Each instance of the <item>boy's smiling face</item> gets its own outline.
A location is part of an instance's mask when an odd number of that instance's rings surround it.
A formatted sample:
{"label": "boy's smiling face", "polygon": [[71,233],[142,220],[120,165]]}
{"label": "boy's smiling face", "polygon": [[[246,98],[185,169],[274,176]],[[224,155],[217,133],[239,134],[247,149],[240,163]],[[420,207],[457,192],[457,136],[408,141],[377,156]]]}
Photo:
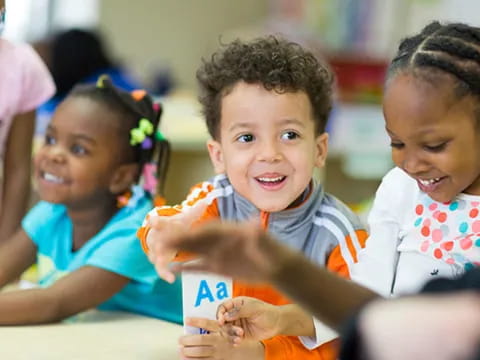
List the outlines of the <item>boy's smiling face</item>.
{"label": "boy's smiling face", "polygon": [[323,167],[327,153],[328,134],[324,133],[317,136],[312,115],[312,108],[309,98],[304,91],[279,93],[267,90],[260,84],[248,84],[240,81],[221,101],[221,117],[218,140],[209,140],[208,148],[216,173],[226,173],[235,190],[261,210],[271,212],[284,210],[292,204],[302,193],[310,182],[315,167]]}

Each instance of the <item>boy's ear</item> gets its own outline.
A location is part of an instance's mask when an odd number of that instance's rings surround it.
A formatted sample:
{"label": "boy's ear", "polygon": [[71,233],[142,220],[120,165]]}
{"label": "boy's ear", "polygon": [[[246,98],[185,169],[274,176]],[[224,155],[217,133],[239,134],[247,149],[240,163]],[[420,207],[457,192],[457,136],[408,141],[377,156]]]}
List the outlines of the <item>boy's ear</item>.
{"label": "boy's ear", "polygon": [[139,170],[139,165],[135,163],[129,163],[120,165],[115,169],[111,177],[109,189],[112,194],[120,194],[129,189],[132,184],[136,182]]}
{"label": "boy's ear", "polygon": [[326,160],[328,151],[328,133],[324,132],[325,133],[319,134],[315,140],[316,151],[315,156],[315,166],[319,168],[323,168],[325,165]]}
{"label": "boy's ear", "polygon": [[223,153],[221,145],[218,141],[211,139],[207,141],[207,147],[210,158],[216,174],[220,174],[225,172],[225,167],[223,157]]}

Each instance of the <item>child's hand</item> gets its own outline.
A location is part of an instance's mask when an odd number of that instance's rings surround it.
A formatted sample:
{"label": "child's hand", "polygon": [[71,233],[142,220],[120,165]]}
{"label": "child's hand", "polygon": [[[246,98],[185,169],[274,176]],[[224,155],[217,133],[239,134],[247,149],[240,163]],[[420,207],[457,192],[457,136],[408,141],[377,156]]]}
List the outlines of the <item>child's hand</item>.
{"label": "child's hand", "polygon": [[245,297],[242,296],[227,300],[217,308],[217,318],[220,326],[225,326],[231,323],[231,327],[227,327],[228,331],[226,333],[232,343],[236,344],[240,344],[243,339],[248,340],[253,340],[258,341],[268,339],[280,334],[280,322],[281,320],[280,307],[269,304],[255,298]]}
{"label": "child's hand", "polygon": [[148,256],[150,261],[153,263],[160,278],[170,283],[175,282],[175,276],[172,271],[170,271],[169,266],[176,254],[176,250],[165,247],[165,240],[170,236],[175,236],[172,234],[181,234],[184,229],[181,223],[171,218],[162,218],[158,217],[150,221],[151,228],[146,239],[149,250]]}
{"label": "child's hand", "polygon": [[190,228],[193,222],[199,218],[205,210],[207,206],[205,202],[199,202],[192,206],[182,212],[171,216],[157,216],[151,217],[148,221],[151,228],[147,236],[146,240],[149,251],[149,260],[154,264],[159,277],[170,283],[174,283],[175,277],[169,266],[178,251],[168,246],[168,239],[177,237],[187,232]]}
{"label": "child's hand", "polygon": [[209,331],[209,334],[195,335],[186,335],[181,337],[179,341],[180,346],[180,353],[183,359],[207,359],[211,360],[216,359],[235,359],[235,354],[239,352],[239,351],[230,340],[228,333],[231,329],[230,327],[220,327],[217,321],[201,318],[188,318],[185,322],[187,325],[204,329]]}

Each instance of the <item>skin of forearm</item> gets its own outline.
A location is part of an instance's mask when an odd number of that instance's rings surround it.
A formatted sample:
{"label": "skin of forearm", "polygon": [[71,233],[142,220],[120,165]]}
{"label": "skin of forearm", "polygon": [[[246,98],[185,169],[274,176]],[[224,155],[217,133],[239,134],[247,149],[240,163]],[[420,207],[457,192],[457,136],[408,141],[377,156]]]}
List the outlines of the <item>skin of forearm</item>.
{"label": "skin of forearm", "polygon": [[279,306],[279,322],[277,331],[277,335],[298,336],[315,336],[315,329],[312,317],[309,313],[305,312],[299,305],[293,304]]}
{"label": "skin of forearm", "polygon": [[61,308],[53,296],[49,296],[47,291],[42,289],[28,289],[30,290],[13,291],[0,294],[0,325],[40,324],[45,323],[50,323],[58,321],[72,314],[61,314]]}
{"label": "skin of forearm", "polygon": [[0,242],[5,241],[19,228],[21,220],[24,215],[26,210],[30,192],[30,171],[29,167],[13,170],[15,172],[5,180],[2,192],[2,209],[0,215]]}
{"label": "skin of forearm", "polygon": [[236,353],[232,358],[232,360],[243,360],[247,359],[252,360],[264,360],[265,357],[264,352],[264,347],[262,343],[257,341],[248,341],[240,345],[239,349]]}
{"label": "skin of forearm", "polygon": [[339,330],[344,323],[356,310],[369,301],[379,296],[375,293],[369,290],[315,265],[304,257],[284,247],[277,247],[274,255],[278,265],[270,275],[271,282],[332,329]]}

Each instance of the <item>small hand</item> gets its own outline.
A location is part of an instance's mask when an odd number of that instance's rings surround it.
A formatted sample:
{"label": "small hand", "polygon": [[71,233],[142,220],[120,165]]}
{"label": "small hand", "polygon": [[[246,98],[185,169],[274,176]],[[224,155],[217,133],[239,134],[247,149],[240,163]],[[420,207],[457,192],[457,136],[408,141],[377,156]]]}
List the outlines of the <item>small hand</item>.
{"label": "small hand", "polygon": [[186,325],[201,328],[210,332],[208,334],[194,335],[187,335],[183,336],[179,339],[180,349],[180,353],[183,359],[230,359],[234,350],[234,346],[230,341],[225,330],[220,327],[217,321],[201,318],[188,318],[185,322]]}
{"label": "small hand", "polygon": [[279,334],[280,314],[280,308],[262,301],[255,298],[245,297],[242,296],[227,300],[218,307],[217,312],[217,318],[221,326],[231,325],[227,334],[233,344],[239,344],[243,339],[259,341],[271,338]]}
{"label": "small hand", "polygon": [[172,218],[156,218],[150,221],[151,228],[147,236],[147,243],[149,250],[148,256],[150,261],[154,264],[156,270],[160,278],[170,283],[175,282],[175,276],[169,268],[169,266],[176,254],[176,250],[166,247],[166,240],[170,236],[177,236],[185,230],[181,223]]}
{"label": "small hand", "polygon": [[174,273],[169,269],[169,265],[176,255],[177,250],[167,246],[168,239],[180,236],[188,231],[194,221],[200,217],[205,210],[206,206],[206,201],[196,203],[194,206],[185,209],[180,213],[170,216],[151,216],[148,222],[151,228],[148,233],[146,241],[149,249],[149,259],[155,266],[159,277],[172,284],[175,279]]}

